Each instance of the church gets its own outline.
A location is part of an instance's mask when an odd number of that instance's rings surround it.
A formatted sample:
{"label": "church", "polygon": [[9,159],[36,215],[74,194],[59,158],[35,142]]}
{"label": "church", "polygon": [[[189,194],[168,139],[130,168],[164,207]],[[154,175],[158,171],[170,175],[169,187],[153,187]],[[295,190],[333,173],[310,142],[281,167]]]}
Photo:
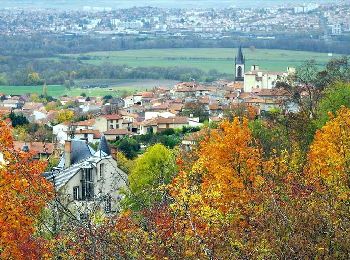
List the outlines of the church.
{"label": "church", "polygon": [[242,83],[244,92],[256,92],[262,89],[272,89],[276,87],[277,82],[282,81],[291,74],[295,73],[295,68],[290,68],[288,67],[286,72],[275,72],[263,70],[262,71],[258,65],[251,65],[251,71],[245,72],[246,58],[244,57],[242,48],[240,45],[237,55],[235,59],[235,83]]}
{"label": "church", "polygon": [[235,81],[238,82],[244,82],[245,64],[245,59],[243,55],[242,48],[240,45],[238,52],[238,54],[235,59]]}

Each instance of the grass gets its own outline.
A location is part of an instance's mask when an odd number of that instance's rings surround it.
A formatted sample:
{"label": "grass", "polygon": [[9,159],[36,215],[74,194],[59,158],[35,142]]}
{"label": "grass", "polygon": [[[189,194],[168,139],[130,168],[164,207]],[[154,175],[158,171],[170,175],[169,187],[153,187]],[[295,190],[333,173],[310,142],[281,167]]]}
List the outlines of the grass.
{"label": "grass", "polygon": [[[150,49],[103,52],[94,52],[82,54],[66,55],[74,59],[81,57],[88,57],[88,60],[83,60],[83,62],[98,65],[107,62],[120,65],[127,65],[133,67],[150,67],[154,66],[165,67],[169,67],[173,66],[197,68],[206,71],[215,69],[223,73],[233,73],[234,60],[237,50],[228,48],[200,48],[196,49]],[[244,53],[246,57],[248,69],[252,64],[258,64],[263,69],[275,71],[285,71],[287,67],[297,67],[307,60],[314,59],[320,65],[324,65],[333,57],[329,57],[327,53],[322,53],[298,51],[257,49],[244,49]],[[333,55],[334,58],[340,55]]]}
{"label": "grass", "polygon": [[[132,93],[143,90],[147,90],[151,89],[156,86],[169,86],[175,83],[174,81],[160,80],[121,80],[115,83],[111,86],[107,88],[91,88],[87,89],[81,88],[71,88],[71,90],[67,90],[63,85],[48,85],[48,94],[52,96],[57,97],[65,95],[72,96],[78,96],[83,92],[90,96],[106,96],[104,95],[120,96],[126,92],[132,92]],[[9,95],[21,95],[31,93],[42,94],[42,86],[0,86],[0,92]]]}
{"label": "grass", "polygon": [[[0,86],[0,93],[2,93],[10,95],[20,95],[30,93],[42,94],[43,92],[42,86]],[[51,85],[49,86],[48,87],[48,94],[52,96],[55,96],[64,95],[66,91],[64,86],[58,85]]]}

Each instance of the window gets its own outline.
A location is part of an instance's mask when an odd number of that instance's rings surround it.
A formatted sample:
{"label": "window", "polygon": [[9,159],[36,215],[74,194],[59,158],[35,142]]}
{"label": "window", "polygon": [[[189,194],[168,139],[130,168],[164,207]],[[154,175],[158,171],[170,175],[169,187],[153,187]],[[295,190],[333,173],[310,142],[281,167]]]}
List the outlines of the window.
{"label": "window", "polygon": [[104,179],[105,175],[104,176],[105,166],[102,162],[100,165],[100,179]]}
{"label": "window", "polygon": [[105,213],[110,213],[112,208],[111,205],[111,197],[108,195],[105,199],[105,205],[104,209]]}
{"label": "window", "polygon": [[242,68],[240,65],[237,70],[237,77],[240,78],[242,77]]}
{"label": "window", "polygon": [[79,215],[81,221],[85,221],[88,220],[89,216],[87,213],[81,213],[80,216]]}
{"label": "window", "polygon": [[94,195],[94,191],[93,174],[92,169],[84,169],[83,173],[82,174],[82,199],[85,200],[89,200],[93,199]]}
{"label": "window", "polygon": [[73,186],[73,199],[75,200],[79,200],[79,186],[75,186],[74,188]]}

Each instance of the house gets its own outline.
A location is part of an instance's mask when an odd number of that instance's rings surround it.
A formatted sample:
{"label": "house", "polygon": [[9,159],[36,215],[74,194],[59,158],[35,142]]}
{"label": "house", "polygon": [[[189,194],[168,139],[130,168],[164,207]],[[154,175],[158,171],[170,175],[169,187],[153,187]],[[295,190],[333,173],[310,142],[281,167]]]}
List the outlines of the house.
{"label": "house", "polygon": [[70,128],[70,124],[68,123],[63,123],[53,126],[53,134],[56,138],[57,142],[61,143],[62,145],[68,138],[68,129]]}
{"label": "house", "polygon": [[167,129],[175,129],[182,128],[185,126],[189,126],[189,119],[186,117],[170,117],[166,118],[162,117],[158,117],[152,119],[146,120],[141,124],[140,129],[140,134],[155,133],[161,132]]}
{"label": "house", "polygon": [[27,102],[23,105],[22,110],[25,111],[32,111],[36,110],[38,111],[44,109],[44,104],[42,103],[31,102]]}
{"label": "house", "polygon": [[186,151],[190,151],[195,147],[197,146],[199,142],[205,138],[210,132],[210,129],[206,128],[204,128],[200,130],[200,131],[187,134],[183,139],[181,144],[182,148]]}
{"label": "house", "polygon": [[120,190],[126,187],[128,182],[126,173],[119,169],[117,163],[112,157],[106,138],[103,135],[100,140],[100,144],[98,150],[94,151],[85,141],[77,140],[66,141],[64,147],[64,152],[58,166],[51,171],[44,174],[45,178],[52,182],[62,201],[66,203],[69,209],[81,218],[87,214],[93,209],[103,211],[107,214],[119,210],[119,202],[122,197]]}
{"label": "house", "polygon": [[259,66],[257,65],[253,65],[250,71],[246,73],[245,72],[244,81],[244,92],[252,92],[253,89],[272,89],[276,87],[277,82],[283,81],[286,77],[296,72],[294,68],[287,68],[287,72],[274,72],[261,70]]}
{"label": "house", "polygon": [[18,151],[29,152],[33,154],[33,158],[36,159],[46,159],[51,155],[54,153],[54,145],[53,143],[39,142],[29,142],[13,141],[14,149]]}
{"label": "house", "polygon": [[77,130],[84,129],[94,129],[95,121],[95,119],[89,119],[87,120],[81,121],[72,123],[72,127]]}
{"label": "house", "polygon": [[103,133],[107,140],[110,141],[116,141],[124,137],[129,136],[132,134],[131,132],[126,129],[111,129]]}
{"label": "house", "polygon": [[3,103],[3,107],[15,109],[20,108],[22,104],[19,100],[11,99],[7,99],[9,100],[4,100]]}
{"label": "house", "polygon": [[140,94],[137,94],[124,98],[124,105],[125,103],[124,107],[127,108],[128,108],[135,105],[142,105],[143,96],[141,92]]}
{"label": "house", "polygon": [[101,137],[101,133],[97,130],[87,129],[78,129],[80,130],[75,130],[73,134],[75,139],[84,140],[89,143],[95,144],[99,142]]}
{"label": "house", "polygon": [[100,132],[104,132],[113,129],[122,129],[123,127],[123,118],[121,115],[117,114],[112,114],[110,115],[103,115],[101,116],[96,118],[95,121],[94,128],[100,131]]}

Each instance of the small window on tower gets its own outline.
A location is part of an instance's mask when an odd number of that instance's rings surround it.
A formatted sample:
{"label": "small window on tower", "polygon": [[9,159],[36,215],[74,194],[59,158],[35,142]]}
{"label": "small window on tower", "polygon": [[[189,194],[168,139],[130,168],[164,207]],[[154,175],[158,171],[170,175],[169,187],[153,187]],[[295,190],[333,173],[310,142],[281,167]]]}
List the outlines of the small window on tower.
{"label": "small window on tower", "polygon": [[242,68],[240,65],[237,70],[237,77],[242,77]]}

